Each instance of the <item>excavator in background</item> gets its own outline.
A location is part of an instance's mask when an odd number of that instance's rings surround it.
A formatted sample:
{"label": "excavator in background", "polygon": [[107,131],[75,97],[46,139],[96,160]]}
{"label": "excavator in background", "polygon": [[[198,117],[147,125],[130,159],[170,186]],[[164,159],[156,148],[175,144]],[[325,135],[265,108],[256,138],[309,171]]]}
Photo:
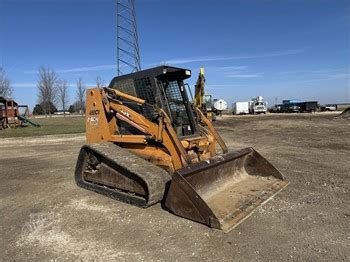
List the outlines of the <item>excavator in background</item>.
{"label": "excavator in background", "polygon": [[[78,186],[124,202],[142,207],[147,207],[162,201],[166,209],[179,216],[228,232],[246,218],[255,209],[283,189],[288,183],[277,169],[251,147],[229,152],[223,140],[204,113],[191,103],[186,92],[184,81],[192,75],[190,70],[166,66],[161,66],[113,78],[108,87],[102,88],[94,88],[87,90],[86,112],[86,132],[87,144],[81,148],[75,169],[75,179]],[[221,148],[221,152],[217,151],[217,145]]]}
{"label": "excavator in background", "polygon": [[195,95],[193,101],[194,106],[198,108],[204,115],[206,117],[211,121],[215,121],[216,119],[216,109],[215,111],[212,95],[208,94],[205,94],[205,79],[204,70],[203,66],[200,70],[196,83],[195,88]]}

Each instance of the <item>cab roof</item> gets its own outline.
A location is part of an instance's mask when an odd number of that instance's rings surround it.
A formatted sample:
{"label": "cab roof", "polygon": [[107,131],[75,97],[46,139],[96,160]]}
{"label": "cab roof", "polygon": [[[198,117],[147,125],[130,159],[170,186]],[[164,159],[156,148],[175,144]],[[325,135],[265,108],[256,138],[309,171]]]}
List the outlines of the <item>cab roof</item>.
{"label": "cab roof", "polygon": [[161,80],[175,81],[176,80],[181,81],[191,77],[191,70],[187,69],[180,68],[168,66],[163,65],[165,66],[160,66],[144,70],[137,72],[124,75],[116,77],[113,78],[109,86],[109,87],[113,87],[115,82],[122,80],[129,79],[138,79],[148,77],[153,77],[158,79]]}

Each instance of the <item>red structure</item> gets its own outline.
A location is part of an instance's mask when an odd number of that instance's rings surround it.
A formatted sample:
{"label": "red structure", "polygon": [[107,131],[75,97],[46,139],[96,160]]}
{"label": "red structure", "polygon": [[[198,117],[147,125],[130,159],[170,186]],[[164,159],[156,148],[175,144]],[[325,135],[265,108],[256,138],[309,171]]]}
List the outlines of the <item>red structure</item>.
{"label": "red structure", "polygon": [[2,97],[0,97],[0,129],[5,129],[9,127],[14,128],[19,127],[22,123],[23,122],[19,119],[20,115],[19,109],[22,108],[24,109],[24,115],[28,114],[29,110],[27,105],[18,105],[18,103],[11,99],[6,99]]}

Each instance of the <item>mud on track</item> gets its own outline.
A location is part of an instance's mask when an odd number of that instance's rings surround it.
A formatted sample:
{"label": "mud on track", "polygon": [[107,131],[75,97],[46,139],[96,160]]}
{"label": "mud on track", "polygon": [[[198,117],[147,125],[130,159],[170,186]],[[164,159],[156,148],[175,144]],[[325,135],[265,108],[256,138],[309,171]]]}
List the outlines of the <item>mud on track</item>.
{"label": "mud on track", "polygon": [[333,115],[288,115],[245,116],[241,117],[226,116],[215,123],[230,149],[252,146],[282,172],[291,183],[288,187],[227,235],[201,225],[175,216],[162,209],[160,204],[144,209],[133,207],[76,187],[73,178],[75,163],[80,146],[84,143],[84,135],[63,135],[32,138],[0,139],[0,260],[17,260],[21,261],[57,259],[108,260],[233,260],[324,260],[346,260],[350,255],[349,247],[350,203],[349,185],[350,165],[350,121],[343,119],[335,119]]}

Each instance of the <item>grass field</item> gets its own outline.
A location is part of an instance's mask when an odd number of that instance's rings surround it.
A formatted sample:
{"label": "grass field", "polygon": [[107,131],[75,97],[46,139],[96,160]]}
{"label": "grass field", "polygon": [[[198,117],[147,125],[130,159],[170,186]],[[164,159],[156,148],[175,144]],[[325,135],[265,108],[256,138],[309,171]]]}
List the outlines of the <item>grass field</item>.
{"label": "grass field", "polygon": [[30,119],[42,125],[39,128],[33,127],[29,125],[25,127],[13,128],[9,128],[4,130],[0,130],[0,138],[17,137],[41,136],[46,135],[69,134],[77,133],[81,133],[85,132],[85,126],[84,117],[55,117],[51,118],[42,118]]}

